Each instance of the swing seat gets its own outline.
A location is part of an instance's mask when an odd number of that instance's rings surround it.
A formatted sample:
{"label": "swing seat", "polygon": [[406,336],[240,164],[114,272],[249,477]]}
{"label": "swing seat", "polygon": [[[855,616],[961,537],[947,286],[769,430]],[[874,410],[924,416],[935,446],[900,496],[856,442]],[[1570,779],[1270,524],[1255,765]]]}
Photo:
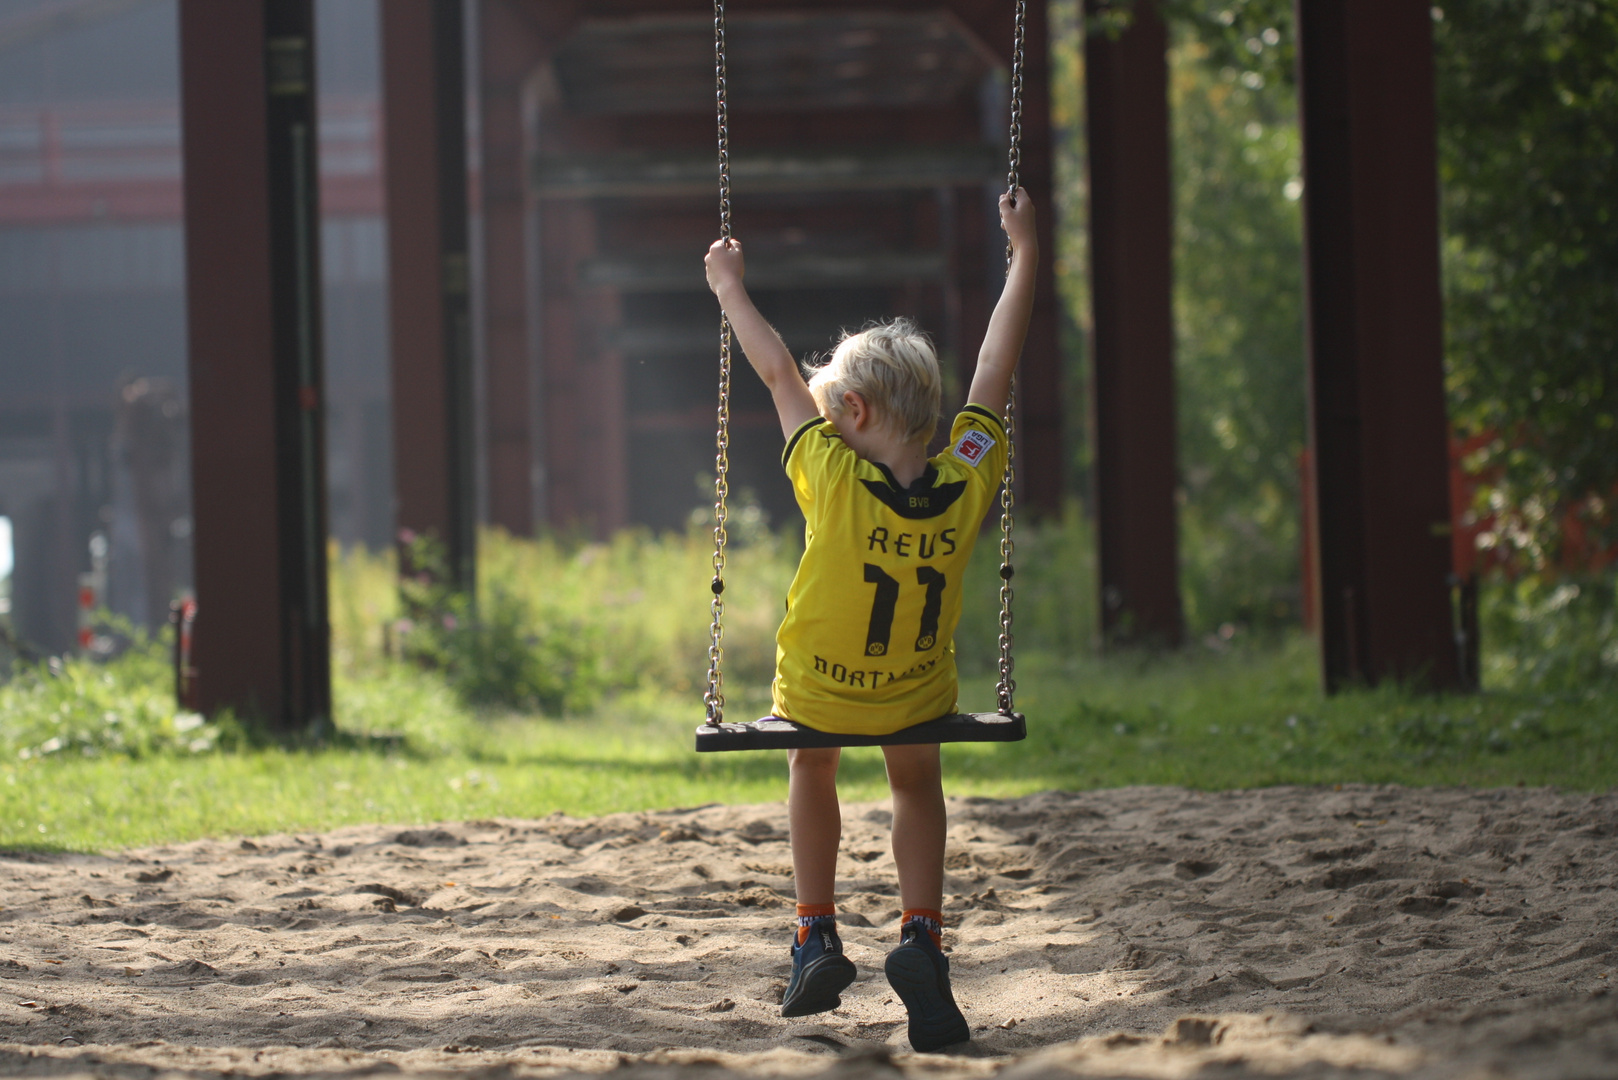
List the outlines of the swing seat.
{"label": "swing seat", "polygon": [[746,723],[724,723],[717,726],[701,725],[695,731],[696,752],[746,751],[835,747],[853,747],[965,742],[1015,742],[1026,738],[1025,717],[1019,714],[986,713],[954,714],[914,725],[886,735],[863,735],[826,732],[773,716]]}

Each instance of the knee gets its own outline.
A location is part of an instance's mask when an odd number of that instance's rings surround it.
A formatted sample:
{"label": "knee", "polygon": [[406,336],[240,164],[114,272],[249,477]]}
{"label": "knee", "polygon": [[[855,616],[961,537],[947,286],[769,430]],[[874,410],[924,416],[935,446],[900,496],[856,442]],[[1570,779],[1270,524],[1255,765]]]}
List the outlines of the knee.
{"label": "knee", "polygon": [[824,748],[798,749],[789,751],[789,769],[794,778],[816,781],[835,780],[840,758],[839,750]]}
{"label": "knee", "polygon": [[941,764],[935,755],[931,758],[919,757],[900,761],[890,760],[887,764],[887,772],[890,789],[895,795],[905,796],[910,795],[924,796],[942,792]]}

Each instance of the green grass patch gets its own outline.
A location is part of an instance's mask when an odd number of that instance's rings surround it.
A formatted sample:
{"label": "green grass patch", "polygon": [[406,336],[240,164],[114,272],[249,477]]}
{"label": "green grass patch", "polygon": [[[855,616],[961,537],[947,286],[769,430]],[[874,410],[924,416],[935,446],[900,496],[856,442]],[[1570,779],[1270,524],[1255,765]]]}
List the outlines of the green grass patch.
{"label": "green grass patch", "polygon": [[[347,737],[338,745],[295,751],[277,748],[148,755],[46,755],[0,765],[0,847],[102,850],[211,836],[318,831],[346,824],[526,817],[783,799],[786,763],[781,753],[695,755],[691,733],[701,717],[695,695],[646,690],[623,694],[592,715],[559,719],[472,712],[433,674],[397,667],[340,685]],[[1043,653],[1022,660],[1018,703],[1030,717],[1030,738],[1021,744],[946,747],[947,790],[958,795],[1012,796],[1051,788],[1088,789],[1140,784],[1176,784],[1203,789],[1354,782],[1556,786],[1594,791],[1618,784],[1618,709],[1607,694],[1547,696],[1495,693],[1466,697],[1420,696],[1393,689],[1348,692],[1327,700],[1318,691],[1311,644],[1301,637],[1277,646],[1208,653],[1061,662]],[[850,800],[881,798],[885,790],[879,751],[846,752],[841,789]],[[963,682],[963,705],[987,706],[993,681],[985,674]],[[767,702],[760,687],[732,691],[732,712],[761,713]]]}
{"label": "green grass patch", "polygon": [[[778,800],[786,793],[783,753],[697,755],[691,750],[705,668],[710,539],[700,529],[681,537],[625,533],[607,544],[483,537],[478,613],[460,612],[474,637],[448,645],[436,670],[397,659],[413,629],[401,615],[392,557],[352,551],[333,559],[332,604],[338,737],[302,750],[267,744],[229,716],[205,721],[174,706],[164,648],[143,641],[108,665],[69,657],[18,671],[0,687],[0,847],[103,850],[213,836],[319,831],[346,824],[537,816]],[[957,795],[1012,796],[1039,790],[1169,783],[1199,788],[1362,782],[1493,785],[1524,783],[1594,791],[1618,785],[1618,648],[1611,583],[1506,590],[1489,604],[1491,693],[1462,697],[1420,695],[1393,686],[1323,697],[1309,639],[1214,636],[1172,655],[1093,655],[1092,547],[1083,517],[1073,514],[1021,532],[1018,543],[1018,705],[1029,717],[1030,739],[1020,744],[946,747],[947,789]],[[752,717],[767,712],[775,624],[799,552],[793,537],[739,528],[726,579],[728,715]],[[958,635],[963,708],[991,708],[997,624],[995,544],[981,543],[972,566]],[[886,794],[879,750],[846,753],[841,788],[849,800]],[[526,700],[555,716],[490,703]],[[569,673],[561,693],[543,684],[553,671]],[[583,664],[577,642],[593,643]]]}

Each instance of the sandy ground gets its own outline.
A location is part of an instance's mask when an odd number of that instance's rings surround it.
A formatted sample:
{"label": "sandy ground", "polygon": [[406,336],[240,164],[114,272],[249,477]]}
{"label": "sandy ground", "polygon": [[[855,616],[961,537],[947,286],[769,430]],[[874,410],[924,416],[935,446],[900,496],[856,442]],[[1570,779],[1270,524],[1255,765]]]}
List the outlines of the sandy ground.
{"label": "sandy ground", "polygon": [[496,1077],[615,1072],[624,1080],[789,1076],[1028,1080],[1069,1076],[1618,1077],[1618,795],[1348,787],[1207,794],[1154,787],[952,803],[946,910],[957,994],[973,1027],[973,1043],[948,1056],[910,1053],[900,1007],[880,974],[900,914],[883,804],[845,806],[843,937],[862,974],[835,1013],[781,1020],[792,894],[783,805],[709,807],[603,818],[481,821],[428,828],[358,827],[327,834],[210,841],[106,856],[0,856],[0,1075],[131,1077],[438,1075]]}

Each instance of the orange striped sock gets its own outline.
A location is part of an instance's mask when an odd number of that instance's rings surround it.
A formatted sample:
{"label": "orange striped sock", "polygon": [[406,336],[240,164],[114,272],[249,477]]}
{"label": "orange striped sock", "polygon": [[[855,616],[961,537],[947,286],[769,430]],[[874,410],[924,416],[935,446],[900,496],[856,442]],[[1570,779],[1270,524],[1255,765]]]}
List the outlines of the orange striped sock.
{"label": "orange striped sock", "polygon": [[936,946],[941,947],[943,921],[941,912],[936,910],[922,909],[905,909],[902,915],[901,924],[901,935],[908,924],[915,923],[928,932]]}
{"label": "orange striped sock", "polygon": [[836,909],[834,904],[801,904],[797,904],[797,939],[800,946],[806,940],[812,927],[820,922],[835,922]]}

